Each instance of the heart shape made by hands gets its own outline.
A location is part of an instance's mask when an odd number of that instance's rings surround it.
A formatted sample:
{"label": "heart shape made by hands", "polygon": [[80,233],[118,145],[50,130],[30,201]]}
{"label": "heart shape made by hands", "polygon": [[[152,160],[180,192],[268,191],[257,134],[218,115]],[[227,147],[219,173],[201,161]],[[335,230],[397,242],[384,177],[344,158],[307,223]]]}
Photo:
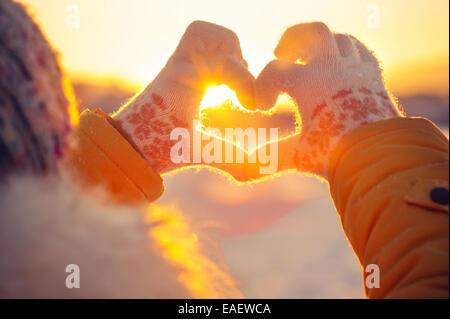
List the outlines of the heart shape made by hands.
{"label": "heart shape made by hands", "polygon": [[[271,128],[277,128],[279,139],[291,135],[299,133],[300,116],[297,107],[290,96],[286,94],[280,94],[274,106],[267,110],[250,110],[243,106],[237,97],[237,94],[226,85],[211,86],[206,92],[201,103],[199,113],[200,123],[205,130],[212,128],[217,129],[221,134],[221,136],[225,136],[225,129],[229,128],[233,129],[240,128],[244,131],[249,128],[264,128],[268,130]],[[257,144],[257,148],[263,144]],[[243,146],[246,151],[248,150]]]}

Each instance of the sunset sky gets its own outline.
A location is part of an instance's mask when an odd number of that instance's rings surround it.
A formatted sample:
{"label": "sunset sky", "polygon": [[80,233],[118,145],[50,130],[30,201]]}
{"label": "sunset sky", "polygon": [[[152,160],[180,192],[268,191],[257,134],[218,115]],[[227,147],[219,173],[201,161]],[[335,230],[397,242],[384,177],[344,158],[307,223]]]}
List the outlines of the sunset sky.
{"label": "sunset sky", "polygon": [[[153,0],[22,0],[38,20],[56,49],[61,53],[63,64],[75,80],[96,80],[113,79],[139,87],[153,79],[175,48],[185,28],[191,21],[199,19],[217,23],[230,28],[238,34],[245,57],[253,74],[257,75],[273,57],[273,50],[283,31],[289,26],[301,22],[322,20],[336,31],[353,34],[374,50],[384,66],[388,86],[395,94],[406,95],[420,93],[448,94],[449,16],[449,5],[447,0],[371,0],[367,1],[343,0],[339,1],[321,0],[308,1],[298,0],[229,0],[225,1],[197,0],[186,1],[180,0],[157,1]],[[74,20],[79,12],[79,25]]]}

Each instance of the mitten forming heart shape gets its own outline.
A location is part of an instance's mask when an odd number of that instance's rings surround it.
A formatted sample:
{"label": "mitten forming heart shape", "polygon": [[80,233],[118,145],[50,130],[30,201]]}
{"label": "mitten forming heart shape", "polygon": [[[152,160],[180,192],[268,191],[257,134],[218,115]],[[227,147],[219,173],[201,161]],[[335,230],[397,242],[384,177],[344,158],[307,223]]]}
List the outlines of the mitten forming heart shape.
{"label": "mitten forming heart shape", "polygon": [[[377,121],[402,115],[384,85],[379,64],[374,56],[361,42],[349,35],[332,32],[325,24],[317,22],[301,24],[288,28],[281,38],[274,52],[276,59],[269,63],[256,79],[247,69],[247,63],[243,58],[238,38],[234,32],[220,26],[206,22],[196,21],[188,27],[173,55],[155,80],[127,106],[123,108],[115,115],[115,119],[153,167],[159,172],[163,173],[177,167],[170,159],[170,152],[175,142],[169,137],[175,128],[185,128],[192,132],[195,128],[194,120],[199,118],[199,107],[209,86],[226,84],[234,91],[242,105],[240,115],[246,112],[246,128],[255,122],[259,126],[264,117],[264,127],[273,120],[273,106],[281,94],[286,93],[297,106],[301,120],[297,119],[297,124],[301,124],[301,131],[277,140],[279,157],[278,170],[295,169],[326,177],[329,157],[341,138],[356,127]],[[213,117],[220,113],[220,109],[209,110],[209,118]],[[232,170],[231,166],[214,165],[223,169]],[[253,112],[258,109],[270,111],[266,113]],[[291,113],[290,125],[296,120]],[[250,178],[258,178],[252,174]]]}

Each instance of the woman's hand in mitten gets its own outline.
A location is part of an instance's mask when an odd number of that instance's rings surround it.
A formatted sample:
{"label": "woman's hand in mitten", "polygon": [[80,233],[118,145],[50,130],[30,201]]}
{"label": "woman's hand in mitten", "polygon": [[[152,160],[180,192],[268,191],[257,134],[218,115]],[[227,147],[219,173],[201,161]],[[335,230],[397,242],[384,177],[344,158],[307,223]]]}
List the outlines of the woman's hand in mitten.
{"label": "woman's hand in mitten", "polygon": [[236,92],[243,105],[253,106],[254,79],[247,68],[247,64],[242,55],[239,41],[234,32],[218,25],[200,21],[196,21],[189,25],[175,51],[168,61],[166,65],[154,80],[127,105],[112,116],[124,135],[129,139],[142,154],[155,171],[161,174],[177,168],[183,164],[176,164],[171,161],[170,154],[170,149],[176,141],[170,141],[170,134],[174,128],[187,128],[192,136],[193,123],[199,112],[199,106],[206,90],[209,85],[226,84]]}
{"label": "woman's hand in mitten", "polygon": [[299,24],[288,29],[281,38],[275,51],[277,59],[269,63],[255,82],[257,108],[271,107],[281,92],[288,93],[298,105],[302,123],[300,135],[281,142],[280,148],[287,150],[280,153],[282,168],[295,168],[300,171],[310,172],[327,178],[329,156],[342,137],[357,127],[373,122],[402,116],[384,86],[381,69],[374,55],[359,41],[350,35],[334,33],[322,22]]}

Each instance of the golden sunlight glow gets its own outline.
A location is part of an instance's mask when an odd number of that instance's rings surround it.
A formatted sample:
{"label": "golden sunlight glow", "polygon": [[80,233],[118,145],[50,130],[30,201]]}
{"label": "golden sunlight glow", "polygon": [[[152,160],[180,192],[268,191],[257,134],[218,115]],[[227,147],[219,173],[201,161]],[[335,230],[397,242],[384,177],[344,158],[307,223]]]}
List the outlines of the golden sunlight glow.
{"label": "golden sunlight glow", "polygon": [[236,93],[227,86],[223,84],[219,86],[212,86],[208,88],[204,96],[200,105],[200,110],[213,107],[218,107],[226,102],[230,102],[233,105],[240,105]]}
{"label": "golden sunlight glow", "polygon": [[[273,107],[264,111],[259,110],[251,111],[244,108],[238,100],[235,92],[225,85],[213,86],[208,89],[201,103],[199,113],[200,121],[195,129],[206,135],[213,136],[221,140],[233,143],[237,147],[248,153],[252,152],[262,145],[258,145],[254,148],[248,149],[246,145],[242,145],[239,141],[230,141],[224,135],[224,129],[228,127],[233,128],[264,127],[277,127],[275,122],[272,122],[271,117],[278,113],[289,113],[295,118],[295,131],[286,136],[279,136],[278,140],[297,134],[301,131],[302,121],[296,104],[290,96],[285,93],[281,93],[278,97]],[[207,123],[211,120],[211,116],[214,116],[213,125],[209,127]],[[216,134],[217,131],[210,131],[211,128],[218,129],[222,136]],[[270,140],[263,144],[272,142]]]}
{"label": "golden sunlight glow", "polygon": [[299,120],[298,108],[296,104],[293,100],[290,95],[286,93],[283,93],[278,96],[274,108],[270,110],[273,114],[276,110],[290,110],[296,113],[297,120]]}
{"label": "golden sunlight glow", "polygon": [[295,64],[306,65],[306,62],[303,61],[299,59],[298,58],[295,62]]}
{"label": "golden sunlight glow", "polygon": [[150,236],[155,240],[162,250],[164,258],[176,268],[180,271],[179,279],[187,288],[195,298],[243,298],[242,294],[236,286],[235,280],[216,263],[204,255],[204,251],[197,238],[197,234],[193,231],[181,212],[171,207],[166,207],[150,204],[147,214],[147,221],[156,224],[150,231]]}
{"label": "golden sunlight glow", "polygon": [[71,124],[76,127],[79,123],[79,119],[78,104],[74,93],[73,88],[67,76],[63,76],[62,82],[63,88],[64,93],[67,99],[69,104],[68,107],[68,112]]}

